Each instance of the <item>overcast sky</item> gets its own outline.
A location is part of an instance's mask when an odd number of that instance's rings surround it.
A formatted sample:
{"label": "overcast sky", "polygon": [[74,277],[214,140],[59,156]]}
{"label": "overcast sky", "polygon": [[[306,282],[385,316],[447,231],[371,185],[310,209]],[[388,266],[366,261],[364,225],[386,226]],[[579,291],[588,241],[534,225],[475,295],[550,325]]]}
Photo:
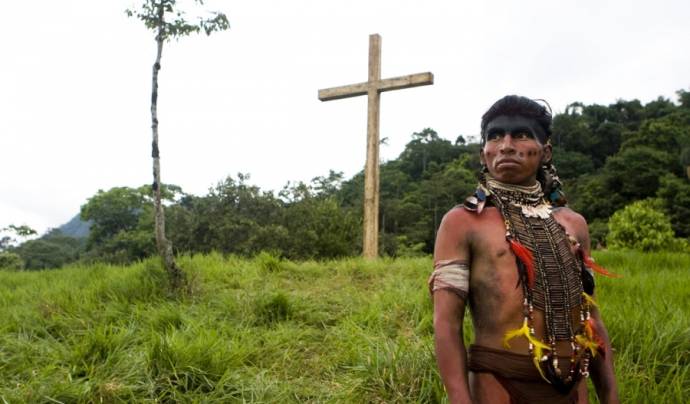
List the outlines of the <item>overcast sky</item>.
{"label": "overcast sky", "polygon": [[[347,179],[364,167],[366,137],[366,97],[324,102],[317,100],[317,89],[367,81],[368,34],[382,35],[382,78],[428,71],[435,75],[435,85],[383,93],[381,112],[381,136],[390,139],[380,152],[383,160],[396,158],[413,133],[430,127],[449,140],[478,133],[480,115],[497,99],[510,92],[548,100],[557,113],[573,102],[609,104],[620,98],[647,102],[661,96],[674,99],[677,89],[690,89],[690,3],[686,1],[458,1],[260,0],[226,1],[207,1],[205,8],[226,12],[232,28],[225,33],[187,38],[165,45],[160,76],[159,116],[163,182],[178,184],[187,192],[201,195],[228,175],[251,173],[251,182],[265,189],[278,190],[289,181],[307,181],[332,169],[344,172]],[[42,232],[67,222],[94,193],[117,186],[137,186],[151,182],[150,115],[151,66],[155,55],[154,38],[139,21],[124,16],[132,1],[40,0],[2,2],[0,17],[0,226],[26,224]]]}

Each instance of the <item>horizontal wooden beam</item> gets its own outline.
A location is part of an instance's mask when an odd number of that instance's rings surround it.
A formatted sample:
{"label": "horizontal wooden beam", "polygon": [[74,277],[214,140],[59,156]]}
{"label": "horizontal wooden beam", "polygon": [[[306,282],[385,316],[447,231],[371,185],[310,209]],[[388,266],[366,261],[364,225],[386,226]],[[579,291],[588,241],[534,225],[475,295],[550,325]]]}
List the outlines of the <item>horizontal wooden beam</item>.
{"label": "horizontal wooden beam", "polygon": [[381,92],[427,85],[433,85],[433,74],[429,72],[424,73],[421,73],[385,79],[380,81],[378,87]]}
{"label": "horizontal wooden beam", "polygon": [[[433,84],[433,74],[429,72],[421,73],[390,78],[379,81],[376,86],[379,92],[389,91]],[[368,94],[369,82],[364,82],[355,84],[330,88],[318,90],[318,99],[322,101],[327,101],[364,95]]]}
{"label": "horizontal wooden beam", "polygon": [[318,96],[319,100],[323,101],[327,101],[358,96],[366,95],[368,91],[368,82],[364,82],[351,85],[347,85],[343,86],[324,89],[318,90]]}

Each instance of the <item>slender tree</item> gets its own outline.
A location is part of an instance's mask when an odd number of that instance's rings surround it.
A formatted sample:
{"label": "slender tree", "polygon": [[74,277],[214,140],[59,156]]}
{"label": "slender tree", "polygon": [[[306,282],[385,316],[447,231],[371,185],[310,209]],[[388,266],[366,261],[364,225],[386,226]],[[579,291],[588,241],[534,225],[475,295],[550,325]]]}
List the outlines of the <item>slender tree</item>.
{"label": "slender tree", "polygon": [[[172,289],[177,289],[184,284],[185,278],[184,272],[175,262],[171,243],[165,236],[165,218],[163,208],[161,204],[160,160],[158,141],[159,132],[158,127],[157,105],[158,93],[158,74],[161,68],[161,60],[164,43],[172,39],[177,39],[202,31],[208,35],[217,31],[223,31],[229,28],[229,23],[225,14],[213,11],[208,18],[199,17],[196,21],[189,21],[177,6],[177,0],[144,0],[138,9],[126,9],[126,14],[131,17],[135,17],[144,22],[146,27],[154,32],[157,49],[155,61],[153,65],[152,74],[151,114],[153,171],[154,179],[152,186],[154,197],[155,225],[155,232],[157,248],[163,260],[165,268],[169,276],[170,284]],[[204,0],[194,0],[196,4],[203,5]]]}

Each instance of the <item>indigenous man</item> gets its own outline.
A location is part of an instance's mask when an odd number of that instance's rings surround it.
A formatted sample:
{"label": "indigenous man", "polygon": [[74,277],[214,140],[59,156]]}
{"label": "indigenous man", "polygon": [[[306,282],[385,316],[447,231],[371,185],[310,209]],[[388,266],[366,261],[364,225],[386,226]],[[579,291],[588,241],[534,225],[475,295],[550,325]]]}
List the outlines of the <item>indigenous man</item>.
{"label": "indigenous man", "polygon": [[[583,217],[566,207],[555,170],[551,164],[552,150],[550,143],[552,117],[544,106],[528,98],[512,95],[498,101],[481,117],[482,145],[480,159],[483,167],[477,191],[460,206],[448,211],[438,230],[434,255],[434,271],[429,281],[434,303],[435,350],[442,379],[452,403],[584,403],[588,402],[586,378],[591,374],[600,400],[604,403],[618,402],[609,338],[594,300],[593,270],[611,276],[590,258],[590,242],[587,225]],[[467,351],[463,342],[462,325],[467,300],[470,307],[476,340]]]}

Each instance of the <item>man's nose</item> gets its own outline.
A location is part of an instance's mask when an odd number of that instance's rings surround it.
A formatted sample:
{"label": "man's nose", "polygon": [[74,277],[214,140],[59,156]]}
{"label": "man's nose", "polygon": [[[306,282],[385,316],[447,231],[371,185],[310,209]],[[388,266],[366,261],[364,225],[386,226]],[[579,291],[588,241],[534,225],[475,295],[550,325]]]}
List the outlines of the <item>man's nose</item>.
{"label": "man's nose", "polygon": [[512,135],[508,133],[506,133],[503,137],[500,143],[499,148],[500,152],[505,153],[510,153],[515,151]]}

